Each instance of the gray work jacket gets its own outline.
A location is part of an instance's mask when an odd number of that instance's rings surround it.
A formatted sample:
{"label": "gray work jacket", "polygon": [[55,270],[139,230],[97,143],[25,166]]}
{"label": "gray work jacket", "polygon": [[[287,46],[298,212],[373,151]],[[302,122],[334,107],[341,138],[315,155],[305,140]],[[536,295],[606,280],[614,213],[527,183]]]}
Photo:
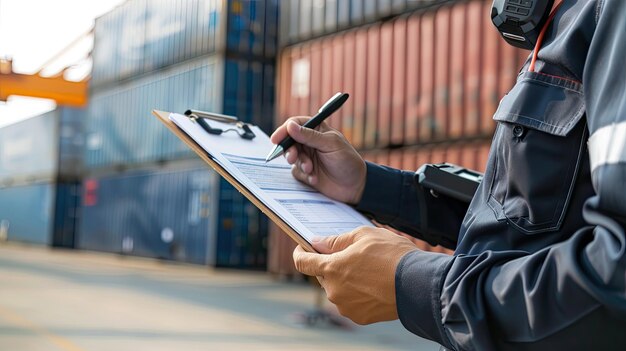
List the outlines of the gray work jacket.
{"label": "gray work jacket", "polygon": [[443,197],[435,198],[417,184],[414,173],[369,164],[364,195],[357,208],[378,220],[415,236],[456,250],[453,256],[416,250],[403,257],[396,271],[396,297],[399,317],[405,328],[418,335],[433,340],[450,349],[463,350],[626,349],[626,0],[565,0],[548,29],[538,56],[535,72],[528,72],[528,63],[521,69],[516,85],[502,100],[494,116],[497,126],[484,179],[469,206]]}

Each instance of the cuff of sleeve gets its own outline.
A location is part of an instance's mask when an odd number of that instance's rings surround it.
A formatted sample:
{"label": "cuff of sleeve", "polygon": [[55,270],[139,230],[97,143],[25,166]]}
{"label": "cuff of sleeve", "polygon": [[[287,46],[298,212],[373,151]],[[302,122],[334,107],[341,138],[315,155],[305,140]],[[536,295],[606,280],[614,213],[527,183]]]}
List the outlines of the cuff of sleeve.
{"label": "cuff of sleeve", "polygon": [[[356,209],[363,212],[374,214],[384,213],[388,216],[397,217],[399,208],[398,204],[402,197],[402,171],[372,163],[366,162],[367,171],[366,176],[366,182],[360,202],[357,204]],[[394,213],[389,213],[392,207]],[[396,206],[389,206],[393,204]]]}
{"label": "cuff of sleeve", "polygon": [[400,261],[396,270],[395,280],[397,309],[399,318],[404,327],[411,332],[421,337],[435,341],[443,345],[449,344],[442,325],[441,304],[440,298],[443,281],[448,270],[455,257],[443,254],[427,252],[417,250],[406,254]]}

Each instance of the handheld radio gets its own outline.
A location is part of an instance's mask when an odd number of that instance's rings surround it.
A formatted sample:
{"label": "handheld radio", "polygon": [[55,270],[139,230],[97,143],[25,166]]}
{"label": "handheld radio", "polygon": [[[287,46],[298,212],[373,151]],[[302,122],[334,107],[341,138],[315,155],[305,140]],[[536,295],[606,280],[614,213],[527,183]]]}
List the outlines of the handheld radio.
{"label": "handheld radio", "polygon": [[547,20],[555,0],[494,0],[492,5],[491,16],[492,21],[506,42],[513,46],[525,49],[532,50],[535,46],[538,36]]}

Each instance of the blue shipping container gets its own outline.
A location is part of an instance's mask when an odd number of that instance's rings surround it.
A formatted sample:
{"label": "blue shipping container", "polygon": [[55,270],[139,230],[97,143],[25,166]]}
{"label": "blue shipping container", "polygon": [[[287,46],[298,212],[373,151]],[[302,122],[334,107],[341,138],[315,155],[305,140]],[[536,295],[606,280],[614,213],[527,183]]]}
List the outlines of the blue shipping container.
{"label": "blue shipping container", "polygon": [[220,183],[218,174],[198,162],[185,165],[168,165],[167,169],[139,170],[123,174],[89,178],[84,181],[82,201],[82,215],[78,239],[78,248],[181,261],[225,267],[250,268],[265,268],[267,219],[240,194],[226,183]]}
{"label": "blue shipping container", "polygon": [[217,55],[187,62],[123,84],[114,89],[97,92],[92,95],[85,122],[86,146],[84,150],[85,169],[91,174],[99,170],[182,159],[196,158],[195,154],[155,118],[150,113],[154,109],[181,113],[190,108],[236,115],[241,119],[258,125],[266,132],[272,132],[274,109],[274,65],[233,59],[223,61]]}
{"label": "blue shipping container", "polygon": [[60,108],[32,118],[0,128],[0,183],[6,185],[48,181],[53,181],[59,177],[77,179],[81,169],[81,162],[83,142],[82,127],[85,112],[81,109]]}
{"label": "blue shipping container", "polygon": [[42,183],[25,185],[13,187],[0,188],[0,239],[64,247],[73,247],[75,228],[78,210],[79,182],[69,183]]}
{"label": "blue shipping container", "polygon": [[227,182],[223,179],[220,180],[217,255],[216,266],[223,267],[254,269],[266,269],[267,251],[268,219],[250,202]]}
{"label": "blue shipping container", "polygon": [[191,0],[185,1],[163,0],[129,0],[96,20],[94,32],[93,66],[91,84],[94,88],[109,85],[113,86],[116,82],[200,56],[215,54],[231,53],[239,56],[269,59],[275,58],[278,28],[278,0]]}
{"label": "blue shipping container", "polygon": [[216,173],[202,166],[182,167],[186,169],[147,170],[130,172],[125,174],[85,179],[82,200],[82,215],[79,232],[78,248],[190,262],[204,264],[214,264],[217,203],[214,195],[218,189]]}

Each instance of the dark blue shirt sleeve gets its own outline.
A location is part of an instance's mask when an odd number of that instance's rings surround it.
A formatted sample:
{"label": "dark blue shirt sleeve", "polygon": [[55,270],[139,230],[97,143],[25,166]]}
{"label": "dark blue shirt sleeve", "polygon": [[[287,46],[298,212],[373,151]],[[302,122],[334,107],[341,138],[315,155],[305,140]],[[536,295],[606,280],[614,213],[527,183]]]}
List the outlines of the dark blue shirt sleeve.
{"label": "dark blue shirt sleeve", "polygon": [[451,249],[455,248],[460,227],[468,205],[460,201],[448,198],[442,195],[435,197],[418,184],[415,172],[403,171],[367,162],[367,169],[366,184],[362,198],[356,208],[379,222],[426,241],[432,245],[441,245]]}
{"label": "dark blue shirt sleeve", "polygon": [[432,253],[416,251],[403,256],[396,273],[396,295],[400,319],[407,328],[418,335],[429,338],[455,350],[541,350],[624,349],[626,342],[626,79],[623,60],[626,56],[626,1],[620,0],[599,1],[592,14],[597,22],[590,44],[583,75],[584,91],[590,137],[589,144],[592,180],[596,194],[587,200],[582,215],[589,226],[579,228],[564,240],[535,252],[517,251],[485,251],[481,254],[446,257]]}

